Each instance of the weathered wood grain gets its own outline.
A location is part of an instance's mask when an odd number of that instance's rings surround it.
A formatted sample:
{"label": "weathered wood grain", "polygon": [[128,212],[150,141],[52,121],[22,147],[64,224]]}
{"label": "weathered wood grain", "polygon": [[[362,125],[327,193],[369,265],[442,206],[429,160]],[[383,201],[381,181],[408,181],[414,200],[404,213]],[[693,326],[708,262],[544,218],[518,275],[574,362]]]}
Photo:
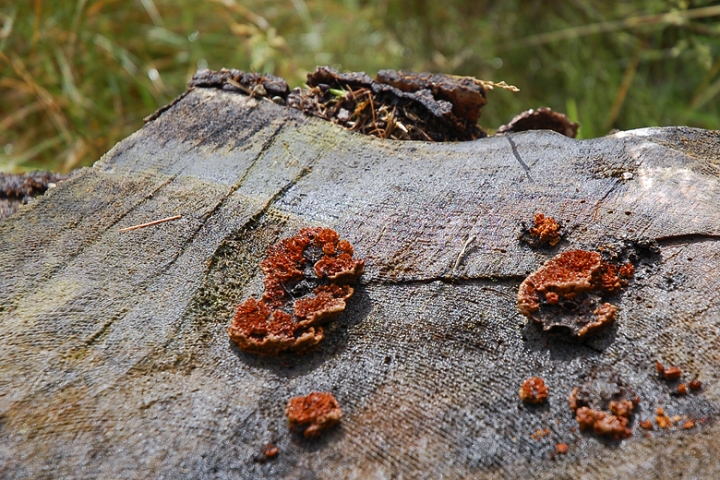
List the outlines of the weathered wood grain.
{"label": "weathered wood grain", "polygon": [[[4,478],[446,478],[719,478],[720,474],[717,415],[720,405],[720,133],[686,128],[649,128],[581,142],[550,132],[529,132],[456,144],[398,143],[356,135],[289,109],[228,92],[195,89],[104,157],[0,224],[0,475]],[[323,347],[308,356],[267,359],[243,354],[229,342],[225,329],[239,300],[263,292],[259,262],[268,246],[306,226],[334,227],[367,261],[366,272],[346,311],[328,332]],[[656,239],[661,254],[645,263],[618,302],[619,315],[614,328],[581,342],[547,334],[517,313],[516,290],[527,274],[560,251],[575,248],[593,249],[621,239]],[[618,444],[579,430],[566,400],[571,388],[607,369],[642,398],[632,437]],[[345,412],[340,427],[313,443],[289,434],[283,410],[288,398],[315,390],[332,391]],[[534,250],[517,239],[537,211],[553,216],[565,225],[566,238],[553,250]],[[655,360],[679,366],[705,384],[700,393],[674,397],[655,371]],[[653,430],[647,438],[636,422],[653,416],[659,404],[669,413],[704,421],[693,429]],[[517,393],[521,381],[532,375],[543,376],[551,391],[548,405],[536,409],[521,405]],[[121,234],[120,228],[176,215],[182,219]],[[257,462],[266,443],[275,442],[281,453],[273,460]],[[570,445],[567,455],[554,455],[557,442]],[[546,427],[550,435],[531,437]]]}

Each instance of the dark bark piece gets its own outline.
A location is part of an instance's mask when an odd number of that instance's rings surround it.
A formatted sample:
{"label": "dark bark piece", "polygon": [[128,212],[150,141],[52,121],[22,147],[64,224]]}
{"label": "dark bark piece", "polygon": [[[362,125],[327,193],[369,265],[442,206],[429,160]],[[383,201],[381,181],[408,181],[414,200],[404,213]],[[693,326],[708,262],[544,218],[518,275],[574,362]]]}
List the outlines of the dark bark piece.
{"label": "dark bark piece", "polygon": [[406,92],[415,92],[423,90],[430,90],[434,97],[450,102],[453,106],[453,113],[459,118],[475,123],[479,120],[480,110],[487,102],[485,90],[481,85],[466,77],[454,77],[443,74],[421,73],[386,70],[380,70],[376,77],[378,82],[384,83]]}
{"label": "dark bark piece", "polygon": [[[379,137],[400,140],[465,141],[486,137],[485,133],[477,124],[481,107],[486,103],[485,92],[482,86],[467,78],[459,78],[438,74],[403,72],[384,70],[379,73],[377,79],[373,79],[363,72],[341,73],[329,67],[318,67],[315,72],[308,74],[307,84],[311,89],[295,89],[288,97],[288,105],[309,114],[343,126],[351,130]],[[348,91],[344,96],[338,96],[337,91]]]}
{"label": "dark bark piece", "polygon": [[[287,82],[282,78],[269,74],[248,73],[235,69],[221,69],[220,71],[204,70],[197,72],[188,84],[189,87],[217,88],[232,91],[241,91],[247,93],[254,93],[256,96],[272,98],[277,96],[285,99],[290,92]],[[227,83],[229,79],[244,88],[239,88],[231,83]],[[263,89],[259,89],[260,85]]]}
{"label": "dark bark piece", "polygon": [[[284,107],[228,91],[197,88],[117,146],[92,168],[81,171],[0,224],[0,386],[1,478],[177,478],[341,478],[345,477],[464,478],[720,478],[718,434],[720,339],[720,241],[719,133],[686,128],[650,128],[580,142],[551,132],[529,132],[452,144],[386,141],[358,135]],[[239,352],[227,338],[226,328],[239,301],[263,292],[263,275],[257,268],[268,247],[310,225],[330,227],[353,244],[357,258],[366,258],[366,270],[339,323],[327,329],[321,348],[303,358],[259,358]],[[592,250],[625,237],[657,240],[658,260],[635,275],[619,302],[614,326],[587,340],[556,338],[518,314],[516,296],[520,282],[556,253],[531,248],[518,240],[524,222],[538,212],[551,216],[564,226],[559,250]],[[582,386],[599,369],[608,369],[642,400],[637,419],[651,418],[660,404],[669,417],[686,415],[695,428],[657,428],[648,439],[632,420],[633,435],[621,442],[580,432],[566,400],[573,386]],[[298,441],[289,434],[284,409],[288,399],[314,391],[330,391],[342,406],[343,422],[313,442]],[[652,365],[656,359],[683,367],[685,378],[702,380],[702,389],[676,396]],[[532,376],[542,377],[551,389],[547,402],[536,408],[521,407],[517,387]],[[118,229],[178,214],[182,219],[120,234]],[[269,442],[282,452],[270,462],[254,461]],[[570,447],[562,457],[554,456],[559,440]],[[534,440],[530,435],[544,427],[553,433]]]}
{"label": "dark bark piece", "polygon": [[43,194],[50,188],[67,179],[68,175],[45,171],[35,171],[30,173],[14,174],[0,173],[0,220],[9,216],[16,212],[20,206],[24,205],[30,202],[33,198]]}
{"label": "dark bark piece", "polygon": [[515,132],[520,132],[532,130],[551,130],[572,138],[576,137],[580,124],[570,121],[568,117],[564,114],[554,111],[548,107],[541,107],[537,109],[531,109],[521,113],[514,117],[509,123],[498,128],[496,134],[503,134]]}

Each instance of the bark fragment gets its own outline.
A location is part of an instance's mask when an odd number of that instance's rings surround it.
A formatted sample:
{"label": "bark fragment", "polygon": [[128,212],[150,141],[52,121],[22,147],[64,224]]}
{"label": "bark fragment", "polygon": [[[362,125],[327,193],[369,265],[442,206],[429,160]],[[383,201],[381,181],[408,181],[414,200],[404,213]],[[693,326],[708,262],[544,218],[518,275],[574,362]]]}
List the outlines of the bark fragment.
{"label": "bark fragment", "polygon": [[496,134],[502,134],[532,130],[552,130],[571,138],[575,138],[580,126],[578,123],[570,121],[566,115],[555,111],[547,107],[541,107],[536,110],[532,109],[526,111],[514,117],[509,123],[498,128]]}

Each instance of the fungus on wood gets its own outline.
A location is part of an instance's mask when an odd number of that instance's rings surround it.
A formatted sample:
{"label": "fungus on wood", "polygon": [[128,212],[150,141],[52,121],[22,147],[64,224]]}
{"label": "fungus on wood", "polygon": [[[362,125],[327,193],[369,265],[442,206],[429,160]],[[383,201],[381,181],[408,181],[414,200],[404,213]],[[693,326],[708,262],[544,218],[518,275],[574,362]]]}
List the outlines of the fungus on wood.
{"label": "fungus on wood", "polygon": [[521,314],[542,324],[544,331],[559,327],[570,330],[575,336],[582,337],[612,322],[616,316],[617,308],[611,304],[603,301],[606,296],[614,294],[627,285],[627,280],[634,274],[631,262],[621,266],[604,260],[598,251],[572,250],[561,253],[547,262],[523,281],[518,292],[518,308]]}
{"label": "fungus on wood", "polygon": [[328,392],[313,392],[306,396],[300,396],[291,398],[288,403],[286,409],[286,415],[292,430],[302,434],[306,438],[311,438],[319,436],[323,432],[336,424],[342,416],[342,411],[338,402],[332,394]]}
{"label": "fungus on wood", "polygon": [[542,378],[536,377],[530,377],[524,381],[520,388],[519,393],[520,399],[526,403],[533,404],[538,404],[543,402],[548,398],[549,391]]}
{"label": "fungus on wood", "polygon": [[668,381],[672,381],[680,379],[681,375],[682,375],[682,371],[679,367],[675,366],[666,367],[662,365],[658,360],[656,363],[656,368],[661,377]]}
{"label": "fungus on wood", "polygon": [[316,347],[324,338],[322,325],[333,319],[345,309],[347,300],[353,295],[354,289],[348,285],[362,274],[365,260],[352,258],[354,247],[346,240],[341,240],[336,232],[330,229],[316,227],[303,229],[296,236],[285,239],[269,249],[267,257],[260,265],[265,277],[264,282],[265,291],[260,300],[251,297],[239,305],[228,329],[229,336],[242,350],[251,353],[274,356],[284,351],[303,353]]}
{"label": "fungus on wood", "polygon": [[540,243],[546,243],[551,246],[556,246],[560,240],[560,226],[555,219],[549,216],[546,216],[542,213],[537,213],[534,217],[534,226],[530,228],[529,233],[532,237],[536,237]]}
{"label": "fungus on wood", "polygon": [[[632,430],[629,426],[629,419],[640,401],[640,398],[636,396],[621,383],[611,371],[602,370],[597,372],[584,384],[580,387],[574,387],[568,398],[569,406],[576,416],[576,420],[582,430],[591,429],[595,434],[610,437],[614,439],[623,439],[632,435]],[[633,398],[631,401],[627,397]]]}

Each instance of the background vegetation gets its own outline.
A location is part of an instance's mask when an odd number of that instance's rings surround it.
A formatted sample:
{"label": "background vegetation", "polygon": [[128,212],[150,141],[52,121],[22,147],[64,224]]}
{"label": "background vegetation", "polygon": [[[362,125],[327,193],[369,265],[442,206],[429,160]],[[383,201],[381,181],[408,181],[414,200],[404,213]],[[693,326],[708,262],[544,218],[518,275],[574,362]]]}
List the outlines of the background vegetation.
{"label": "background vegetation", "polygon": [[363,70],[371,74],[382,68],[440,71],[514,84],[522,90],[518,93],[492,91],[479,123],[491,131],[525,109],[548,105],[582,123],[581,134],[585,138],[603,135],[613,128],[626,129],[656,125],[689,125],[720,130],[720,8],[716,1],[662,0],[632,2],[605,0],[572,0],[557,2],[534,0],[445,0],[441,2],[422,0],[114,0],[25,0],[0,3],[0,171],[15,171],[42,168],[65,171],[94,162],[115,143],[141,127],[143,118],[181,93],[192,74],[199,68],[233,67],[284,76],[294,87],[302,84],[307,72],[324,63],[342,70]]}

